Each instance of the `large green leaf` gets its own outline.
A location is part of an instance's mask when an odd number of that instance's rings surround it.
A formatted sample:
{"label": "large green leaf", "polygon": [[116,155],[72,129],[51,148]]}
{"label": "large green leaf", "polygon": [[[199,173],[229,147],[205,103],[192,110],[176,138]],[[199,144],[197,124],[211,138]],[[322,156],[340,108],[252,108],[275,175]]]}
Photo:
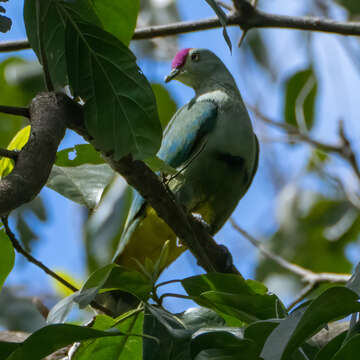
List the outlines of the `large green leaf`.
{"label": "large green leaf", "polygon": [[47,186],[57,192],[71,200],[92,209],[96,207],[100,200],[105,187],[109,184],[114,175],[114,171],[106,164],[95,165],[89,164],[86,164],[74,167],[67,167],[53,166],[52,170],[48,179]]}
{"label": "large green leaf", "polygon": [[[83,341],[71,359],[75,360],[129,360],[136,360],[142,358],[142,337],[126,336],[121,337],[103,338],[85,341]],[[142,333],[143,317],[144,319],[143,313],[138,313],[130,312],[123,315],[122,320],[110,318],[104,315],[100,315],[96,317],[92,328],[100,330],[105,330],[113,328],[122,332],[141,335]],[[154,340],[148,340],[154,342]]]}
{"label": "large green leaf", "polygon": [[70,84],[76,96],[81,96],[85,102],[84,110],[87,129],[94,139],[94,144],[103,151],[113,153],[114,160],[118,160],[123,156],[130,153],[136,158],[143,159],[153,156],[158,150],[161,140],[161,128],[157,113],[155,98],[150,85],[136,64],[134,55],[116,38],[97,27],[68,19],[66,27],[66,55]]}
{"label": "large green leaf", "polygon": [[55,165],[64,167],[69,166],[73,167],[85,164],[91,164],[96,165],[105,163],[100,154],[96,151],[92,145],[88,144],[81,144],[79,145],[75,145],[74,147],[65,149],[57,152]]}
{"label": "large green leaf", "polygon": [[98,292],[102,293],[107,291],[120,290],[130,293],[142,300],[147,300],[152,289],[152,284],[147,278],[137,271],[127,269],[113,263],[97,270],[91,274],[82,287],[79,294],[75,300],[79,304],[80,308],[87,306],[95,297]]}
{"label": "large green leaf", "polygon": [[[22,343],[18,343],[16,347],[12,343],[0,342],[1,346],[0,347],[0,358],[5,360],[39,360],[59,349],[73,343],[73,342],[105,337],[124,336],[122,333],[107,332],[79,326],[66,324],[58,324],[44,327],[34,333]],[[13,350],[10,355],[9,356],[10,350]]]}
{"label": "large green leaf", "polygon": [[344,317],[352,313],[360,311],[360,305],[357,294],[347,288],[341,287],[334,287],[327,290],[312,302],[308,307],[304,307],[296,310],[286,318],[280,321],[280,323],[270,335],[267,340],[261,354],[264,360],[285,360],[305,341],[313,335],[330,321],[336,320]]}
{"label": "large green leaf", "polygon": [[267,294],[267,288],[262,284],[252,280],[245,280],[240,276],[229,274],[212,273],[205,275],[201,275],[188,278],[182,280],[182,284],[188,294],[198,303],[234,317],[246,322],[252,322],[261,319],[266,319],[284,315],[285,311],[283,306],[278,298],[273,294]]}
{"label": "large green leaf", "polygon": [[140,0],[123,0],[119,1],[109,0],[90,0],[93,7],[102,24],[104,29],[115,36],[126,45],[129,45],[135,29],[137,17],[140,6]]}
{"label": "large green leaf", "polygon": [[352,337],[347,341],[345,343],[336,353],[331,359],[332,360],[352,360],[357,359],[359,355],[360,343],[360,334],[358,334],[353,337]]}
{"label": "large green leaf", "polygon": [[13,246],[11,242],[3,229],[1,229],[0,232],[0,291],[7,277],[11,271],[14,265],[15,259],[15,254]]}
{"label": "large green leaf", "polygon": [[340,349],[346,337],[347,332],[345,331],[344,331],[329,342],[319,351],[315,358],[315,360],[327,360],[331,359],[334,354]]}
{"label": "large green leaf", "polygon": [[[296,126],[300,126],[301,130],[307,129],[311,129],[314,124],[315,107],[315,103],[317,92],[317,81],[315,73],[312,68],[307,68],[307,69],[299,71],[287,79],[285,85],[284,119],[287,123]],[[301,123],[303,119],[304,123]]]}
{"label": "large green leaf", "polygon": [[72,1],[62,0],[33,0],[24,2],[24,18],[26,29],[28,39],[40,62],[42,62],[41,43],[47,59],[49,73],[53,82],[57,86],[63,86],[68,83],[65,55],[65,24],[67,18],[81,18],[96,25],[101,26],[101,23],[90,4],[88,0],[76,0]]}

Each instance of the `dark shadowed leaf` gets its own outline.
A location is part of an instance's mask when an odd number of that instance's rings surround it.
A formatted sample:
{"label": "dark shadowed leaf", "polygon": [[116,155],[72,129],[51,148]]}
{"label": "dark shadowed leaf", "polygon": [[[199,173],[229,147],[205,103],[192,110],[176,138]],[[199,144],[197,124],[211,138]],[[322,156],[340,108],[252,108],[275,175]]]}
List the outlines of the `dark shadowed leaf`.
{"label": "dark shadowed leaf", "polygon": [[335,0],[336,2],[342,6],[347,9],[350,14],[350,15],[355,16],[360,14],[360,2],[357,0]]}
{"label": "dark shadowed leaf", "polygon": [[360,344],[360,334],[358,334],[353,337],[352,337],[347,341],[342,346],[331,359],[332,360],[353,360],[357,358],[358,358],[359,354]]}
{"label": "dark shadowed leaf", "polygon": [[122,333],[106,332],[79,326],[66,324],[59,324],[55,325],[50,325],[42,328],[34,333],[23,342],[18,344],[16,349],[7,357],[3,356],[9,354],[9,348],[5,348],[5,346],[1,346],[0,350],[4,349],[4,354],[0,353],[0,358],[5,360],[38,360],[67,345],[72,344],[73,342],[104,337],[124,336]]}
{"label": "dark shadowed leaf", "polygon": [[88,305],[95,297],[98,292],[102,293],[107,291],[120,290],[130,293],[145,301],[149,296],[152,286],[151,282],[144,276],[140,273],[132,270],[129,270],[113,263],[97,270],[91,274],[84,284],[75,300],[79,305],[82,308]]}
{"label": "dark shadowed leaf", "polygon": [[67,167],[53,166],[52,170],[47,183],[47,186],[67,198],[73,201],[85,206],[90,209],[94,209],[96,207],[100,200],[105,187],[109,184],[114,175],[114,171],[106,164],[97,165],[87,164],[77,166],[75,167]]}
{"label": "dark shadowed leaf", "polygon": [[284,119],[288,123],[298,127],[302,130],[310,129],[314,126],[315,107],[315,103],[317,92],[317,81],[316,76],[312,68],[307,68],[309,69],[299,71],[287,79],[285,85]]}
{"label": "dark shadowed leaf", "polygon": [[270,335],[267,340],[261,354],[264,360],[285,360],[304,342],[329,322],[346,316],[352,313],[360,311],[360,305],[357,294],[347,288],[341,287],[334,287],[327,290],[307,306],[296,310],[283,320],[280,323]]}
{"label": "dark shadowed leaf", "polygon": [[[122,337],[103,338],[83,341],[72,358],[72,360],[126,360],[132,360],[141,359],[142,353],[142,338],[134,336],[126,336]],[[127,334],[135,334],[142,335],[143,313],[132,313],[130,312],[122,315],[122,321],[108,317],[104,315],[100,315],[96,317],[92,328],[99,330],[108,330],[106,329],[114,328]],[[115,323],[119,321],[120,321],[116,326]]]}
{"label": "dark shadowed leaf", "polygon": [[161,140],[161,126],[158,118],[155,98],[150,85],[136,64],[135,57],[118,39],[97,27],[83,23],[68,20],[66,27],[66,52],[68,71],[70,84],[76,96],[81,96],[85,102],[84,110],[87,129],[94,139],[94,144],[103,151],[113,153],[114,160],[118,160],[123,156],[131,153],[136,158],[144,159],[153,156],[158,150]]}
{"label": "dark shadowed leaf", "polygon": [[[284,315],[284,308],[279,299],[274,295],[267,293],[267,288],[261,283],[251,280],[245,280],[239,276],[231,274],[227,274],[211,273],[211,274],[196,276],[182,280],[182,284],[188,294],[197,302],[201,305],[213,308],[216,311],[230,315],[246,322],[252,322],[261,319],[266,319]],[[281,309],[281,314],[278,314],[277,308]]]}
{"label": "dark shadowed leaf", "polygon": [[24,2],[24,18],[26,29],[28,39],[40,62],[42,62],[40,50],[40,41],[38,29],[38,20],[41,19],[40,24],[40,31],[44,49],[47,59],[49,73],[54,84],[61,87],[68,83],[65,55],[65,23],[67,19],[82,18],[96,25],[101,26],[101,23],[87,0],[68,1],[58,0],[34,0]]}
{"label": "dark shadowed leaf", "polygon": [[324,346],[315,357],[315,360],[327,360],[332,359],[332,356],[340,349],[341,345],[342,345],[347,333],[345,330],[344,332],[340,334],[333,339]]}
{"label": "dark shadowed leaf", "polygon": [[68,148],[58,152],[56,155],[56,160],[55,165],[64,167],[68,166],[77,166],[85,164],[93,164],[95,165],[104,163],[104,161],[100,154],[96,151],[92,145],[88,144],[79,144],[81,145],[76,145],[72,148]]}
{"label": "dark shadowed leaf", "polygon": [[7,277],[11,271],[14,265],[15,259],[15,254],[13,246],[10,240],[3,229],[0,229],[0,291]]}

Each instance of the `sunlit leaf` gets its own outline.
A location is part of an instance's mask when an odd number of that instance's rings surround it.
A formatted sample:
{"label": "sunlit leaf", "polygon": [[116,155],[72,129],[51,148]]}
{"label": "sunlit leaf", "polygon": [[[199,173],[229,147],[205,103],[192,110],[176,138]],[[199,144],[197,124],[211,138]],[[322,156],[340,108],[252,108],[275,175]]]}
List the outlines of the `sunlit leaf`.
{"label": "sunlit leaf", "polygon": [[91,3],[105,30],[114,35],[126,45],[129,45],[135,29],[137,17],[140,6],[140,0],[120,0],[122,2],[110,0],[92,0]]}
{"label": "sunlit leaf", "polygon": [[100,200],[104,190],[114,176],[114,171],[106,164],[95,165],[89,164],[85,164],[74,167],[67,167],[53,166],[52,170],[48,179],[47,186],[67,198],[73,201],[92,209],[96,207]]}
{"label": "sunlit leaf", "polygon": [[[24,147],[28,140],[29,139],[31,127],[30,126],[26,126],[18,132],[15,136],[11,141],[7,148],[9,150],[20,150]],[[0,163],[0,178],[2,178],[9,174],[12,170],[14,165],[13,164],[13,160],[12,160],[8,158],[1,158]]]}

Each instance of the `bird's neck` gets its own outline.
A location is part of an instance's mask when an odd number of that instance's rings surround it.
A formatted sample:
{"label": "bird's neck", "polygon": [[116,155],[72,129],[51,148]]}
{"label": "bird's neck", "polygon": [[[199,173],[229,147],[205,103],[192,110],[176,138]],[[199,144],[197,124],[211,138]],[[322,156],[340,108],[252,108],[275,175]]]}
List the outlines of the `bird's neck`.
{"label": "bird's neck", "polygon": [[215,72],[209,77],[198,83],[193,85],[195,91],[196,97],[198,97],[207,93],[213,92],[218,90],[222,90],[227,93],[230,93],[235,96],[240,96],[240,94],[236,84],[231,74],[227,71],[223,71],[219,72]]}

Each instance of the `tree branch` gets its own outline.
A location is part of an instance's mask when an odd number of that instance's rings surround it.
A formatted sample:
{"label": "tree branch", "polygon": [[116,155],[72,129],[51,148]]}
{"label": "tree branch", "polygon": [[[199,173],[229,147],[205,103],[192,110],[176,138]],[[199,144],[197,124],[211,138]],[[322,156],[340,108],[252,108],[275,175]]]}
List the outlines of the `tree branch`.
{"label": "tree branch", "polygon": [[[254,8],[251,4],[247,4],[244,12],[243,6],[241,12],[237,12],[227,15],[227,26],[238,26],[245,30],[253,28],[283,28],[299,30],[322,32],[344,35],[360,36],[360,22],[343,22],[315,17],[304,17],[270,14]],[[156,37],[162,37],[223,27],[217,17],[194,21],[189,21],[170,24],[146,27],[136,29],[134,33],[133,40],[150,39]],[[22,50],[30,48],[30,44],[26,39],[12,42],[0,42],[0,52],[6,52]]]}
{"label": "tree branch", "polygon": [[[43,270],[48,275],[56,280],[72,291],[75,292],[79,290],[74,286],[66,280],[57,274],[34,257],[22,247],[20,243],[17,239],[14,234],[11,230],[9,226],[7,217],[0,217],[5,227],[5,231],[11,242],[15,250],[29,261],[39,268]],[[115,316],[110,310],[106,308],[94,301],[91,302],[91,306],[97,309],[110,316]]]}
{"label": "tree branch", "polygon": [[28,118],[30,117],[29,109],[25,107],[18,107],[10,106],[0,105],[0,112],[12,115],[21,116]]}
{"label": "tree branch", "polygon": [[65,99],[55,94],[41,94],[34,98],[30,106],[31,124],[31,134],[28,142],[18,154],[16,163],[12,172],[0,181],[0,216],[6,216],[9,212],[27,202],[31,201],[40,191],[46,183],[56,156],[57,149],[60,142],[64,136],[66,128],[66,121],[73,116],[63,104]]}
{"label": "tree branch", "polygon": [[18,156],[19,153],[17,151],[4,149],[0,148],[0,157],[6,157],[11,159],[15,161],[17,160]]}
{"label": "tree branch", "polygon": [[305,284],[317,284],[326,282],[333,283],[345,283],[349,280],[351,275],[347,274],[341,274],[322,272],[324,273],[315,273],[296,264],[290,262],[280,256],[265,248],[263,244],[257,239],[252,236],[243,229],[231,218],[230,221],[234,229],[238,232],[257,248],[263,256],[273,261],[283,268],[287,270],[295,275],[299,276]]}

